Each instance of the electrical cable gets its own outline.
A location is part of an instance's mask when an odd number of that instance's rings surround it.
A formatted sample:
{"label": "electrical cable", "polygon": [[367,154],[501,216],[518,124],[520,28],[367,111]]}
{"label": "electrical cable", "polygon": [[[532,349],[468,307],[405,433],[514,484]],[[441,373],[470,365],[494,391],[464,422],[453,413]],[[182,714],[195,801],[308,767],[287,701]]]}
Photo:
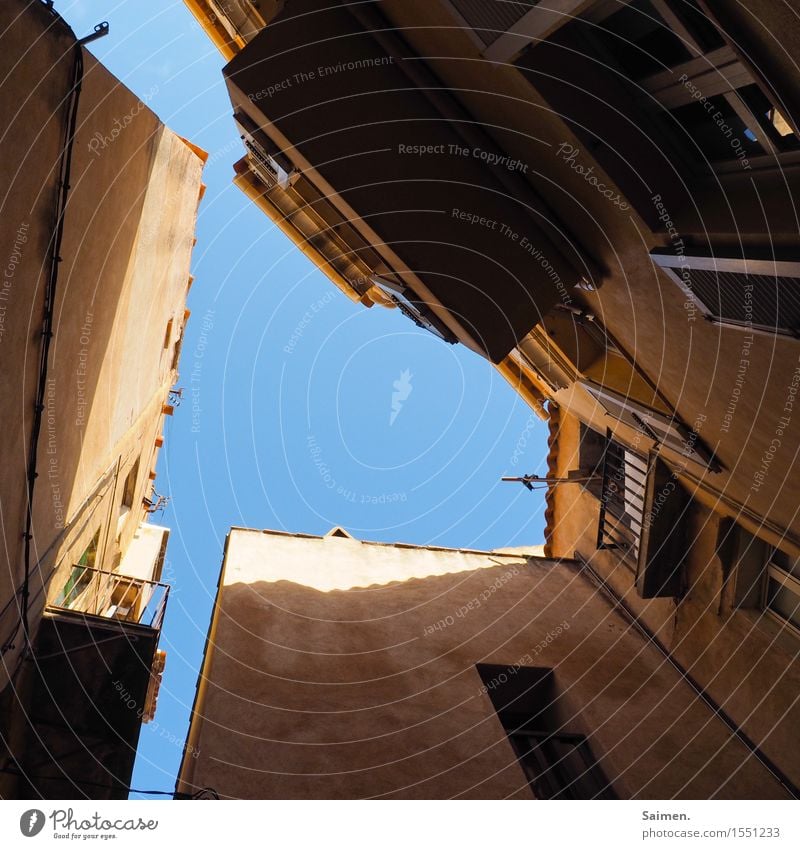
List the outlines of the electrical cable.
{"label": "electrical cable", "polygon": [[30,648],[30,634],[29,615],[34,498],[36,480],[38,476],[38,448],[45,403],[45,396],[49,366],[50,346],[54,335],[53,326],[59,269],[62,258],[60,254],[63,239],[65,215],[70,187],[70,177],[79,103],[84,69],[81,42],[76,45],[72,73],[72,82],[69,95],[68,116],[60,158],[60,169],[57,198],[55,207],[52,246],[49,275],[45,292],[44,309],[38,380],[27,470],[27,499],[24,562],[24,578],[21,591],[21,611],[20,622],[23,632],[26,648]]}

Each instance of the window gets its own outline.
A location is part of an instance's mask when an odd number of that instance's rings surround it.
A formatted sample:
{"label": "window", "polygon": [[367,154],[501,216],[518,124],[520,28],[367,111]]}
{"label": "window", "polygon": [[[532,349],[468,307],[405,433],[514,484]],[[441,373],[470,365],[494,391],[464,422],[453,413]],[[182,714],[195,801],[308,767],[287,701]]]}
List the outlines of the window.
{"label": "window", "polygon": [[615,549],[619,551],[625,564],[638,564],[640,543],[643,527],[644,502],[648,468],[647,460],[607,438],[602,469],[601,501],[597,540],[597,549]]}
{"label": "window", "polygon": [[133,506],[134,502],[140,464],[138,458],[133,466],[129,471],[124,482],[117,525],[117,536],[118,538]]}
{"label": "window", "polygon": [[402,313],[419,327],[432,333],[441,339],[451,344],[455,344],[458,340],[450,330],[426,304],[416,299],[414,293],[409,288],[382,277],[375,276],[369,281],[386,294]]}
{"label": "window", "polygon": [[607,18],[597,31],[597,38],[630,80],[637,83],[643,107],[649,102],[664,108],[660,118],[665,133],[677,133],[677,142],[710,163],[739,162],[760,156],[797,150],[800,142],[783,115],[771,102],[732,48],[727,45],[713,23],[701,10],[695,0],[670,3],[665,0],[635,0],[623,9]]}
{"label": "window", "polygon": [[[599,492],[589,483],[583,486],[600,500],[596,546],[598,551],[616,551],[620,563],[634,574],[636,592],[643,598],[679,596],[683,588],[684,559],[686,552],[685,517],[688,501],[687,495],[670,469],[655,455],[644,457],[612,439],[609,432],[604,441]],[[589,462],[593,461],[597,453],[596,438],[588,443]],[[584,438],[582,429],[581,448],[581,464],[584,469]]]}
{"label": "window", "polygon": [[254,121],[247,113],[237,108],[234,114],[234,119],[247,152],[246,160],[248,168],[267,189],[280,188],[286,191],[292,184],[296,177],[292,164],[269,137]]}
{"label": "window", "polygon": [[664,250],[653,250],[651,258],[698,308],[707,320],[747,330],[800,337],[800,262],[765,259],[740,259],[727,257],[678,255]]}
{"label": "window", "polygon": [[765,614],[800,635],[800,560],[770,545],[729,519],[721,522],[718,536],[717,553],[722,563],[727,600],[721,607],[722,611],[738,608],[762,609]]}
{"label": "window", "polygon": [[788,624],[794,632],[800,635],[800,561],[775,548],[767,565],[767,572],[764,588],[763,607],[768,614],[783,624]]}
{"label": "window", "polygon": [[247,159],[248,166],[254,175],[269,189],[278,186],[285,189],[289,184],[289,176],[273,157],[269,155],[255,139],[243,136],[243,141],[248,152]]}
{"label": "window", "polygon": [[480,664],[477,668],[518,760],[537,799],[616,799],[612,786],[597,763],[586,735],[571,727],[573,711],[565,708],[555,686],[551,669]]}
{"label": "window", "polygon": [[91,583],[96,560],[96,556],[99,544],[100,530],[98,529],[90,542],[78,560],[77,564],[73,566],[65,583],[53,602],[55,606],[67,608],[75,607],[81,596]]}
{"label": "window", "polygon": [[137,459],[133,466],[129,471],[126,477],[123,490],[122,505],[129,508],[133,506],[138,475],[139,467],[139,460]]}
{"label": "window", "polygon": [[711,454],[700,441],[698,435],[684,426],[678,419],[657,412],[632,399],[588,381],[580,381],[581,386],[589,392],[609,416],[640,432],[644,436],[679,453],[685,458],[705,466],[713,471],[718,471],[719,467]]}
{"label": "window", "polygon": [[[524,48],[512,62],[578,138],[580,155],[592,158],[605,170],[623,196],[654,229],[663,225],[653,211],[653,194],[657,190],[668,208],[683,208],[687,191],[707,188],[702,181],[718,180],[720,174],[740,174],[744,170],[775,169],[800,161],[800,145],[795,126],[774,92],[758,78],[699,3],[688,0],[598,0],[563,20],[561,26]],[[683,177],[672,185],[664,179],[665,167]],[[570,67],[569,75],[553,74],[554,68]]]}

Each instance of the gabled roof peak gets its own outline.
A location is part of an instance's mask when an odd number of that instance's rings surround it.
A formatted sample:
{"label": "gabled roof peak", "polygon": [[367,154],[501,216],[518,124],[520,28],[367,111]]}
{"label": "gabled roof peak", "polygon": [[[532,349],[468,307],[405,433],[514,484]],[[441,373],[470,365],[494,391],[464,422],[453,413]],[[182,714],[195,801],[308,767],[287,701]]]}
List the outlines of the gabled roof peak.
{"label": "gabled roof peak", "polygon": [[325,534],[325,538],[332,537],[338,537],[350,539],[356,539],[344,529],[340,526],[334,526]]}

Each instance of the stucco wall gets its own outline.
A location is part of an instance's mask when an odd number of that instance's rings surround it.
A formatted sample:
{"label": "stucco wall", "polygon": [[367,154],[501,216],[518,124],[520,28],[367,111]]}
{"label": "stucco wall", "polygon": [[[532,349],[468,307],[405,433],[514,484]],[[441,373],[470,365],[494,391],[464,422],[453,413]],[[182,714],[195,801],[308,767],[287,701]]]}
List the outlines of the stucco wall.
{"label": "stucco wall", "polygon": [[[614,550],[598,551],[596,545],[600,502],[577,484],[554,488],[553,554],[565,557],[578,553],[591,560],[591,564],[701,686],[795,784],[800,784],[800,756],[795,741],[800,712],[797,695],[800,690],[799,638],[789,629],[783,629],[758,608],[733,608],[723,600],[725,577],[733,564],[723,564],[718,546],[721,517],[694,500],[683,517],[687,530],[684,590],[678,598],[641,599],[634,588],[635,567],[626,566]],[[579,426],[576,419],[561,411],[558,439],[558,475],[564,475],[578,467]]]}
{"label": "stucco wall", "polygon": [[[645,112],[584,114],[577,98],[582,82],[575,69],[583,51],[559,42],[571,23],[531,50],[547,57],[541,74],[523,72],[511,62],[487,62],[477,42],[446,5],[422,0],[387,0],[379,5],[390,28],[395,28],[503,152],[525,166],[517,175],[538,193],[545,204],[542,218],[558,222],[577,262],[585,259],[600,286],[595,293],[574,289],[572,276],[563,273],[561,302],[588,309],[635,360],[640,374],[627,389],[645,404],[666,405],[716,454],[722,468],[717,474],[689,461],[687,471],[705,486],[800,545],[797,504],[800,499],[800,477],[797,473],[800,420],[789,397],[800,373],[800,348],[793,337],[756,334],[744,351],[745,331],[704,321],[697,308],[687,309],[685,294],[650,260],[650,249],[673,246],[689,255],[711,249],[717,257],[738,249],[750,256],[777,249],[796,259],[800,252],[794,199],[800,189],[800,178],[793,167],[745,170],[702,180],[689,173],[693,143],[690,137],[669,153],[662,134],[643,132],[650,120]],[[779,4],[764,2],[733,8],[728,2],[707,3],[722,27],[735,26],[730,35],[747,62],[770,81],[790,119],[800,91],[800,77],[787,49],[800,40],[799,20]],[[558,402],[585,417],[603,418],[606,426],[615,426],[581,390],[557,394]],[[360,60],[366,48],[356,37],[334,39],[338,60]],[[435,168],[437,173],[457,173],[457,156],[420,157],[416,169]],[[476,229],[467,224],[451,236],[451,257],[473,247]],[[518,245],[506,240],[491,256],[510,268],[519,258]],[[297,137],[316,137],[321,114],[326,131],[340,118],[311,110],[314,118]],[[537,236],[534,224],[520,221],[520,236],[529,235],[556,266],[554,250]],[[257,111],[275,109],[273,97],[254,104],[242,96],[239,105],[264,124]],[[305,178],[320,180],[324,157],[300,162]],[[398,129],[396,142],[407,144],[425,140],[411,125]],[[547,78],[565,79],[565,85],[553,103],[544,96]],[[613,355],[597,364],[593,377],[607,381],[616,363]],[[260,51],[257,38],[232,64],[245,67]],[[334,77],[343,92],[358,90],[357,74]],[[318,80],[284,91],[285,98],[306,97]],[[387,173],[397,176],[408,164],[399,154],[389,161]],[[283,79],[266,66],[256,90]],[[486,166],[476,182],[493,187],[497,170]],[[310,70],[299,58],[293,65],[289,50],[285,75]],[[603,61],[582,64],[589,77],[601,75]],[[659,387],[663,399],[656,401],[643,376]],[[766,456],[768,485],[756,485]],[[683,464],[683,457],[666,449],[663,453],[675,465]],[[477,198],[474,212],[481,214],[493,207]],[[579,130],[586,125],[592,137],[585,144]],[[571,162],[563,155],[564,145],[577,154]],[[522,312],[511,310],[506,319],[516,323]],[[536,261],[528,264],[529,276],[541,270]],[[325,195],[341,189],[332,178]],[[792,422],[779,425],[787,412]]]}
{"label": "stucco wall", "polygon": [[476,668],[477,663],[553,667],[566,728],[589,734],[593,751],[621,797],[782,797],[781,788],[752,760],[657,652],[632,631],[573,566],[533,557],[381,545],[335,537],[315,538],[234,529],[229,536],[223,575],[178,789],[212,787],[224,796],[251,798],[385,797],[450,798],[531,798],[531,793]]}
{"label": "stucco wall", "polygon": [[[145,104],[150,93],[133,94],[84,50],[84,69],[59,270],[34,503],[31,624],[34,630],[45,596],[44,587],[56,565],[79,557],[97,531],[101,531],[97,565],[114,568],[143,516],[142,499],[150,490],[164,403],[176,377],[173,358],[182,327],[202,169],[201,158],[165,126]],[[0,619],[0,641],[4,642],[18,625],[16,607],[10,600],[22,582],[27,463],[38,375],[45,286],[47,282],[60,155],[75,51],[75,38],[67,26],[41,3],[10,0],[0,5],[0,104],[6,120],[0,139],[0,158],[4,165],[0,181],[0,248],[6,293],[0,342],[0,464],[3,469],[0,497],[4,545],[0,561],[0,609],[11,603]],[[139,465],[131,512],[124,526],[117,528],[124,480],[138,459]],[[0,688],[17,658],[12,650],[0,670]],[[166,330],[169,319],[174,322],[168,340]]]}

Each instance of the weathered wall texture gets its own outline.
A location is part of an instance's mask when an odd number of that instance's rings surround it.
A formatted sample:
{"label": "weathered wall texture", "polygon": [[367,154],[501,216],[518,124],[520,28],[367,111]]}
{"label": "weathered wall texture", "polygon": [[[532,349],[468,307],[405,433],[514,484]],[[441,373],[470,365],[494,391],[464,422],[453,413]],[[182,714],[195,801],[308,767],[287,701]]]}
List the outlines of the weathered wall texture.
{"label": "weathered wall texture", "polygon": [[[717,257],[738,249],[751,254],[786,251],[795,259],[800,255],[795,204],[800,185],[795,167],[743,170],[702,182],[684,174],[681,160],[665,153],[638,125],[624,117],[581,113],[576,95],[585,82],[577,67],[580,51],[539,42],[529,55],[546,55],[544,74],[525,74],[512,62],[487,62],[467,28],[458,28],[444,5],[418,0],[387,0],[380,8],[416,52],[428,60],[443,85],[452,88],[475,120],[487,127],[507,154],[529,165],[524,175],[603,271],[602,287],[594,293],[567,288],[568,303],[592,312],[621,347],[636,359],[638,370],[657,386],[669,406],[716,454],[723,468],[715,475],[667,448],[663,455],[725,501],[800,546],[798,450],[800,443],[800,416],[792,406],[784,410],[800,373],[800,349],[796,340],[787,336],[749,335],[746,330],[712,325],[686,306],[686,296],[649,258],[651,248],[682,245],[687,255],[711,248]],[[707,4],[736,41],[736,50],[775,87],[785,112],[799,121],[800,73],[789,57],[800,38],[798,17],[778,3],[731,4],[721,0]],[[658,410],[665,403],[635,375],[625,382],[613,374],[620,358],[611,353],[598,361],[593,378]],[[574,386],[556,393],[558,403],[601,429],[617,426],[582,388]],[[548,102],[542,92],[549,75],[566,81],[557,99]],[[550,336],[555,345],[574,346],[574,329]],[[626,442],[638,437],[643,448],[653,443],[623,425],[617,428]],[[612,173],[601,164],[600,156],[611,149],[617,157]],[[586,145],[575,132],[583,125],[597,137]],[[767,483],[759,486],[756,477],[769,453]],[[614,203],[597,189],[598,182],[625,204]],[[603,66],[586,61],[589,77]],[[776,432],[787,411],[791,424]],[[570,30],[569,23],[560,30],[556,42]],[[635,192],[644,200],[637,207],[631,196]]]}
{"label": "weathered wall texture", "polygon": [[[572,557],[577,553],[590,560],[591,564],[700,685],[795,784],[800,783],[800,754],[796,745],[796,730],[800,715],[800,663],[798,659],[799,637],[767,616],[757,604],[739,608],[726,597],[726,587],[735,577],[731,564],[724,562],[719,545],[721,516],[693,500],[681,520],[686,526],[686,559],[682,593],[676,598],[641,599],[634,588],[635,564],[625,563],[614,550],[596,550],[600,501],[580,486],[567,484],[553,489],[552,551],[555,556]],[[563,477],[578,466],[580,430],[577,420],[561,411],[556,474]]]}
{"label": "weathered wall texture", "polygon": [[[518,278],[532,280],[548,262],[556,271],[559,305],[587,311],[610,333],[595,361],[570,364],[564,384],[549,382],[539,367],[520,366],[528,384],[522,394],[536,409],[546,395],[600,429],[614,428],[622,440],[649,450],[656,442],[610,417],[575,380],[589,377],[653,409],[676,415],[716,456],[721,468],[714,472],[664,445],[658,450],[689,481],[774,539],[785,539],[800,556],[798,448],[800,429],[794,403],[800,372],[800,352],[795,338],[709,323],[649,254],[663,247],[687,256],[796,258],[800,255],[795,198],[800,188],[796,155],[728,162],[717,171],[706,167],[718,154],[698,143],[700,129],[679,130],[648,89],[621,89],[613,55],[598,47],[591,31],[609,4],[561,4],[562,15],[532,8],[528,27],[549,23],[531,45],[502,61],[486,60],[485,44],[449,4],[417,0],[384,0],[377,15],[372,5],[352,7],[352,21],[342,23],[339,4],[300,0],[272,20],[273,10],[263,8],[268,28],[244,47],[227,68],[234,104],[249,114],[311,183],[379,250],[386,250],[367,213],[386,198],[379,190],[358,198],[348,191],[350,175],[330,173],[330,146],[342,145],[342,157],[361,143],[364,91],[378,70],[320,73],[313,56],[304,58],[304,20],[324,37],[329,63],[357,63],[396,50],[364,37],[364,29],[397,35],[416,61],[454,100],[432,122],[450,128],[453,113],[486,130],[488,143],[517,163],[515,189],[499,189],[521,207],[536,193],[543,221],[562,230],[570,259],[599,285],[595,292],[575,289],[576,275],[561,268],[559,251],[540,234],[536,217],[517,219],[516,210],[495,211],[493,195],[503,166],[486,164],[473,182],[483,189],[468,202],[469,211],[517,234],[485,250],[499,268],[475,281],[477,289],[500,303],[497,275],[523,259],[523,243],[542,250]],[[787,6],[771,2],[739,4],[710,0],[700,6],[715,43],[727,45],[755,88],[797,129],[800,81],[792,47],[800,42],[798,18]],[[463,162],[447,150],[410,157],[399,149],[426,142],[426,133],[392,107],[391,95],[369,99],[371,121],[398,127],[389,142],[370,146],[382,156],[378,181],[403,176],[458,175]],[[538,319],[540,333],[520,339],[518,348],[539,361],[571,355],[578,329],[555,311],[531,318],[530,302],[506,308],[504,323],[526,331]],[[448,234],[446,263],[462,289],[468,289],[475,259],[458,268],[482,237],[471,218]],[[439,297],[416,279],[417,294],[441,315],[466,313],[468,297],[462,292]],[[446,211],[453,198],[432,189],[427,209]],[[414,264],[406,244],[386,260],[399,268]],[[677,27],[687,4],[675,2],[666,29]],[[698,82],[697,97],[720,83],[707,78]],[[667,66],[686,61],[673,45]],[[771,150],[761,129],[755,127],[762,152]],[[212,20],[205,27],[219,45]],[[236,89],[237,82],[249,86],[248,96]],[[315,108],[294,111],[300,101]]]}
{"label": "weathered wall texture", "polygon": [[619,796],[644,798],[783,797],[782,788],[747,753],[654,648],[646,644],[571,565],[525,555],[471,552],[368,543],[334,536],[319,538],[234,529],[229,536],[224,568],[178,790],[212,787],[224,796],[251,798],[532,798],[530,790],[475,666],[479,663],[553,668],[565,727],[590,735],[591,747]]}
{"label": "weathered wall texture", "polygon": [[[162,407],[177,376],[177,353],[182,330],[203,161],[186,143],[164,127],[142,99],[133,94],[84,50],[84,69],[54,310],[54,331],[48,368],[34,503],[31,620],[34,630],[53,570],[78,559],[99,530],[97,565],[114,569],[143,517],[142,498],[149,494],[162,422]],[[0,363],[0,468],[0,507],[4,542],[0,573],[0,645],[11,639],[17,648],[4,650],[0,679],[1,689],[22,645],[17,607],[24,569],[21,538],[25,528],[27,464],[39,370],[45,287],[48,279],[59,168],[76,47],[72,31],[42,4],[11,0],[0,7],[0,106],[6,119],[0,138],[0,255]],[[121,523],[124,481],[137,468],[130,512]]]}

